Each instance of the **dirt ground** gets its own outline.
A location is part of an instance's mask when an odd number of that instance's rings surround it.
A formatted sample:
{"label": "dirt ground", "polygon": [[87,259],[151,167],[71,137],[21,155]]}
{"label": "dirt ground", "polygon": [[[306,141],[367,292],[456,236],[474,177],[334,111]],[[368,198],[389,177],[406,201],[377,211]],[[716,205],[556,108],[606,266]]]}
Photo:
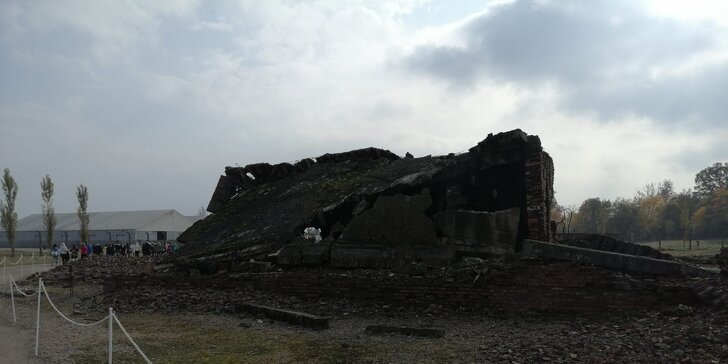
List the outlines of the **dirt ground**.
{"label": "dirt ground", "polygon": [[[233,314],[223,308],[225,303],[204,290],[173,291],[160,289],[154,293],[158,303],[183,297],[185,305],[139,305],[131,297],[150,293],[137,290],[113,296],[103,296],[98,275],[100,271],[144,269],[149,265],[146,257],[137,260],[103,259],[101,264],[91,264],[90,281],[78,280],[72,291],[64,284],[67,271],[63,266],[43,274],[50,297],[58,309],[74,321],[88,323],[103,319],[112,305],[121,323],[153,363],[510,363],[728,363],[728,311],[699,306],[680,306],[624,313],[578,314],[556,314],[450,310],[428,307],[398,307],[376,302],[354,302],[332,299],[307,299],[254,292],[244,295],[249,302],[332,317],[329,330],[315,331],[249,314]],[[76,326],[62,319],[50,306],[45,298],[41,301],[40,360],[33,357],[37,299],[16,295],[18,324],[13,324],[10,297],[0,294],[0,335],[3,353],[13,353],[9,362],[86,363],[106,362],[108,353],[108,326],[107,322],[91,327]],[[437,328],[446,332],[443,338],[428,338],[394,335],[376,336],[365,334],[365,327],[374,324]],[[115,363],[144,363],[140,356],[116,324],[113,331],[113,357]],[[20,283],[23,289],[31,291],[37,287],[36,276]]]}
{"label": "dirt ground", "polygon": [[[192,312],[154,313],[140,306],[139,311],[117,312],[120,321],[154,363],[480,363],[527,363],[542,362],[565,363],[662,363],[666,362],[719,363],[728,361],[728,315],[696,307],[677,307],[671,310],[638,312],[631,315],[592,315],[482,314],[454,313],[446,315],[390,314],[361,316],[333,312],[330,330],[314,331],[256,316]],[[108,326],[80,327],[65,322],[43,300],[41,312],[40,356],[47,363],[96,363],[107,360]],[[9,337],[16,336],[12,350],[20,355],[17,362],[32,362],[36,299],[21,298],[17,299],[18,325],[13,329],[9,297],[2,297],[0,303],[0,325]],[[67,288],[49,287],[50,296],[62,312],[78,322],[91,322],[102,318],[108,308],[88,309],[83,301],[99,293],[98,286],[76,287],[73,298],[69,298]],[[381,324],[441,328],[446,336],[438,339],[396,335],[372,336],[364,334],[364,328],[371,324]],[[118,327],[114,327],[114,363],[139,363],[143,362]]]}
{"label": "dirt ground", "polygon": [[45,363],[42,359],[34,356],[34,330],[23,329],[16,327],[9,322],[1,322],[0,327],[0,353],[2,353],[2,361],[6,363]]}

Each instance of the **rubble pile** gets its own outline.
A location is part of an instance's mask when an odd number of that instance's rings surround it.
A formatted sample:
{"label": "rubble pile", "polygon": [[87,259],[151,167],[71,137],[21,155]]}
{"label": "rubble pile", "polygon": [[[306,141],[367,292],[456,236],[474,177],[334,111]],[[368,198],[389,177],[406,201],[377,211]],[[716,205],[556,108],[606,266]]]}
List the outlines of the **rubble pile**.
{"label": "rubble pile", "polygon": [[720,253],[715,256],[717,263],[721,270],[720,276],[712,277],[698,280],[693,285],[693,289],[704,305],[712,307],[719,311],[728,312],[728,248],[723,248]]}
{"label": "rubble pile", "polygon": [[669,254],[663,253],[658,250],[646,245],[635,244],[617,239],[606,235],[598,234],[591,234],[571,233],[562,235],[558,242],[562,244],[584,248],[638,256],[642,256],[656,259],[667,260],[674,260],[673,256]]}
{"label": "rubble pile", "polygon": [[722,248],[720,252],[716,255],[716,259],[721,270],[721,274],[725,277],[728,277],[728,248]]}
{"label": "rubble pile", "polygon": [[677,306],[663,311],[648,311],[626,317],[617,316],[603,317],[577,317],[563,323],[557,318],[538,320],[533,319],[527,324],[515,324],[504,333],[489,332],[488,335],[503,335],[498,344],[479,347],[487,361],[493,362],[566,363],[717,363],[728,361],[728,316],[686,306]]}
{"label": "rubble pile", "polygon": [[[122,275],[152,274],[154,271],[154,266],[160,258],[158,257],[133,257],[100,255],[68,262],[64,265],[59,265],[48,271],[43,272],[40,274],[45,284],[50,285],[66,285],[71,282],[101,285],[105,279],[108,279],[113,276]],[[24,281],[29,281],[36,282],[39,274],[36,273]]]}

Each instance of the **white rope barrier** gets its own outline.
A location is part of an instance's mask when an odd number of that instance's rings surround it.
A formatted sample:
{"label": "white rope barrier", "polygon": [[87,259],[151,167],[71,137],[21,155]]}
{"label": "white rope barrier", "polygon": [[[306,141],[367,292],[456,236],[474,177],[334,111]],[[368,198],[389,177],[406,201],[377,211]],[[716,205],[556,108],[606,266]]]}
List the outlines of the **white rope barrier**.
{"label": "white rope barrier", "polygon": [[127,332],[118,319],[119,318],[115,315],[117,314],[112,313],[113,318],[116,323],[117,323],[119,327],[129,340],[133,346],[142,357],[145,361],[148,364],[152,364],[152,363],[142,351],[139,347]]}
{"label": "white rope barrier", "polygon": [[42,279],[39,278],[38,283],[38,287],[37,294],[38,292],[37,304],[36,327],[36,339],[35,352],[35,356],[38,356],[39,343],[40,317],[41,294],[41,293],[43,289]]}
{"label": "white rope barrier", "polygon": [[4,268],[7,266],[14,266],[27,264],[29,263],[33,265],[40,264],[48,264],[48,255],[36,256],[32,253],[31,257],[26,257],[22,255],[18,257],[18,259],[14,262],[9,260],[8,257],[4,257],[0,260],[0,264]]}
{"label": "white rope barrier", "polygon": [[[13,318],[13,322],[17,323],[14,298],[14,291],[16,290],[24,296],[29,297],[37,295],[36,326],[35,324],[36,332],[35,356],[39,356],[40,322],[40,315],[41,297],[45,292],[45,297],[51,306],[62,318],[70,323],[78,326],[89,327],[98,325],[108,320],[108,340],[109,344],[108,351],[108,363],[112,364],[113,354],[113,324],[116,323],[134,348],[137,351],[147,364],[152,364],[151,360],[148,358],[138,345],[132,338],[121,323],[111,307],[109,309],[109,314],[100,320],[90,323],[77,322],[69,318],[60,311],[52,301],[42,280],[39,277],[38,284],[38,290],[33,294],[27,294],[21,290],[11,275],[9,284],[12,306]],[[6,263],[4,258],[1,263]]]}
{"label": "white rope barrier", "polygon": [[27,294],[21,290],[17,284],[11,276],[10,278],[12,283],[20,294],[26,297],[30,297],[34,296],[39,293],[38,292],[31,294]]}
{"label": "white rope barrier", "polygon": [[53,309],[63,318],[67,321],[75,325],[88,327],[97,325],[109,319],[109,315],[100,320],[92,323],[83,323],[77,322],[69,318],[62,313],[55,305],[51,300],[45,287],[41,282],[41,287],[48,301]]}
{"label": "white rope barrier", "polygon": [[11,274],[10,279],[10,287],[9,285],[10,291],[12,304],[12,308],[13,318],[14,323],[17,323],[17,319],[16,314],[14,299],[14,291],[13,286],[22,295],[26,297],[31,297],[37,294],[37,292],[29,295],[22,291],[18,286]]}
{"label": "white rope barrier", "polygon": [[15,309],[14,296],[13,289],[12,278],[11,281],[10,280],[9,285],[11,297],[12,306],[13,320],[14,323],[17,323],[16,313]]}
{"label": "white rope barrier", "polygon": [[112,364],[113,344],[113,320],[111,319],[114,315],[113,310],[113,308],[109,307],[109,313],[108,334],[108,364]]}

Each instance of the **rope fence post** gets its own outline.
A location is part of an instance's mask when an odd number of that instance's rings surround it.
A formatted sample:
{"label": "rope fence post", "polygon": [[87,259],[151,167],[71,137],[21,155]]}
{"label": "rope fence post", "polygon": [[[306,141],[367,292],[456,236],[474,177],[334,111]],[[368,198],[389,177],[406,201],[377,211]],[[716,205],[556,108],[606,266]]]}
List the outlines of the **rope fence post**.
{"label": "rope fence post", "polygon": [[113,321],[114,316],[113,309],[112,307],[109,307],[109,314],[108,335],[108,364],[112,364],[113,331]]}
{"label": "rope fence post", "polygon": [[121,331],[124,333],[138,353],[139,353],[147,364],[152,364],[151,360],[148,358],[131,337],[125,329],[121,323],[116,315],[114,313],[113,318]]}
{"label": "rope fence post", "polygon": [[41,278],[38,276],[38,289],[34,294],[30,294],[23,292],[14,280],[12,274],[10,274],[9,284],[13,313],[13,320],[17,325],[16,309],[15,311],[14,293],[16,289],[24,297],[31,297],[36,294],[38,295],[37,299],[35,333],[36,342],[35,343],[35,356],[39,357],[40,331],[40,325],[41,297],[44,291],[47,300],[52,308],[65,320],[75,325],[82,326],[93,326],[101,324],[108,319],[108,363],[113,364],[113,331],[114,321],[118,324],[121,331],[128,339],[134,348],[141,356],[147,364],[152,363],[136,343],[125,329],[114,312],[113,307],[109,307],[109,315],[102,319],[92,323],[83,323],[72,320],[62,313],[55,305],[52,301]]}
{"label": "rope fence post", "polygon": [[21,275],[20,276],[22,281],[24,275],[23,270],[23,257],[21,253],[20,260],[20,265],[21,271]]}
{"label": "rope fence post", "polygon": [[17,323],[14,298],[13,283],[12,275],[10,275],[10,281],[9,279],[11,299],[13,316],[13,322],[16,323]]}
{"label": "rope fence post", "polygon": [[37,293],[38,297],[37,302],[36,328],[36,336],[35,351],[35,355],[36,357],[40,354],[38,353],[39,349],[39,337],[40,315],[41,298],[42,292],[42,279],[39,278],[38,283],[38,289]]}
{"label": "rope fence post", "polygon": [[6,279],[6,258],[4,257],[2,261],[3,269],[3,283]]}

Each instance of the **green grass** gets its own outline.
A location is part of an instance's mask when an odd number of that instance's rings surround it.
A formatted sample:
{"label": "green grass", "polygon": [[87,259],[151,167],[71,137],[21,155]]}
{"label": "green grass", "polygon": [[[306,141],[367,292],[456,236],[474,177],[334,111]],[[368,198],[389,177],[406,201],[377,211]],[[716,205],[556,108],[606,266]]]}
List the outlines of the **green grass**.
{"label": "green grass", "polygon": [[[452,361],[453,357],[473,357],[473,348],[465,347],[457,340],[398,337],[394,339],[387,337],[372,338],[357,336],[332,338],[330,334],[282,326],[238,327],[230,324],[220,325],[191,316],[129,313],[119,315],[119,319],[132,337],[153,363],[240,363],[244,364],[261,363],[357,363],[408,362],[400,357],[403,353],[419,353],[418,363],[438,363]],[[71,358],[72,363],[98,363],[107,360],[107,340],[105,336],[85,341],[86,349],[76,349]],[[113,363],[142,363],[141,357],[132,347],[119,328],[115,325]]]}
{"label": "green grass", "polygon": [[[721,249],[721,240],[699,240],[699,246],[694,239],[691,250],[687,241],[683,245],[683,240],[664,240],[661,244],[661,251],[676,256],[705,256],[716,255]],[[656,241],[652,242],[645,242],[640,244],[649,246],[658,250],[660,244]],[[728,246],[728,242],[726,242],[724,246]]]}
{"label": "green grass", "polygon": [[[361,362],[368,351],[361,346],[343,345],[339,342],[322,340],[311,333],[261,330],[254,328],[220,327],[183,316],[173,317],[163,315],[121,314],[120,320],[129,333],[154,363],[342,363]],[[119,328],[115,326],[114,335],[114,363],[141,362],[141,357],[130,345]],[[74,363],[103,362],[106,357],[104,338],[89,346],[97,349],[80,351],[73,356]]]}

